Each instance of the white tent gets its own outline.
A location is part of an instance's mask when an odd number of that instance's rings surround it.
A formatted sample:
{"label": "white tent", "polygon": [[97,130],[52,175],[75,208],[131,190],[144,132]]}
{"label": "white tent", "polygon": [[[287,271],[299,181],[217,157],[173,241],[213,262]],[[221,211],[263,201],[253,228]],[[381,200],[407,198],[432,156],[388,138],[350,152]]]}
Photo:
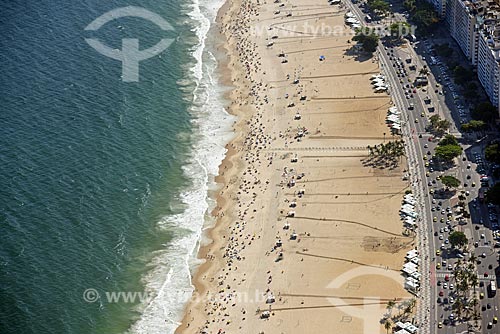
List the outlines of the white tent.
{"label": "white tent", "polygon": [[415,272],[411,274],[411,277],[415,279],[416,280],[420,280],[421,277],[421,273],[417,272]]}
{"label": "white tent", "polygon": [[412,324],[411,324],[407,326],[405,330],[410,333],[413,334],[417,332],[418,328]]}
{"label": "white tent", "polygon": [[408,251],[406,257],[408,259],[414,258],[414,257],[418,256],[419,252],[415,249]]}
{"label": "white tent", "polygon": [[410,275],[418,270],[415,269],[413,268],[403,268],[402,270],[405,274]]}

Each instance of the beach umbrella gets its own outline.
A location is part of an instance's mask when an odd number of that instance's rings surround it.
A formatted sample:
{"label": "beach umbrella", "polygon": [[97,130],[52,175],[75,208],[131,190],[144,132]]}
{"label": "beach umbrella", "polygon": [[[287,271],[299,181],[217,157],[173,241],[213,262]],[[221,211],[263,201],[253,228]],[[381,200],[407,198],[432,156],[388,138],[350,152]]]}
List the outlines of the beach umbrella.
{"label": "beach umbrella", "polygon": [[322,61],[326,59],[325,56],[321,55],[319,58],[320,61]]}

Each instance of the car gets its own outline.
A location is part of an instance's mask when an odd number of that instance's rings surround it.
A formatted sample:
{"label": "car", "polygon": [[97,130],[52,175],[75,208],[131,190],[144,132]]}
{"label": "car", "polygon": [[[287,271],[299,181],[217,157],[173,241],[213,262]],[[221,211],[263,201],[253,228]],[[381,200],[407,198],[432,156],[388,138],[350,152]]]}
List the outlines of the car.
{"label": "car", "polygon": [[467,179],[471,179],[471,175],[467,175],[466,177]]}
{"label": "car", "polygon": [[442,296],[440,297],[444,296],[444,292],[442,290],[439,292],[439,296]]}
{"label": "car", "polygon": [[485,235],[483,232],[480,236],[481,239],[485,239]]}
{"label": "car", "polygon": [[489,303],[487,303],[486,307],[487,305],[487,309],[491,309],[491,304]]}
{"label": "car", "polygon": [[455,289],[454,288],[454,287],[453,283],[450,283],[449,288],[451,290]]}
{"label": "car", "polygon": [[493,319],[492,318],[494,324],[496,324],[498,321],[498,317],[496,316],[494,316]]}
{"label": "car", "polygon": [[440,235],[439,236],[439,240],[443,240],[444,238],[442,234]]}
{"label": "car", "polygon": [[442,253],[441,252],[438,248],[436,251],[436,255],[438,256]]}
{"label": "car", "polygon": [[433,217],[433,222],[437,222],[437,217]]}
{"label": "car", "polygon": [[449,275],[445,275],[445,281],[449,281],[450,277],[449,279]]}
{"label": "car", "polygon": [[449,298],[449,302],[450,304],[454,304],[454,299],[451,295]]}
{"label": "car", "polygon": [[424,145],[424,148],[428,148],[428,144],[426,142]]}
{"label": "car", "polygon": [[482,253],[481,256],[482,258],[486,258],[486,254],[484,253]]}
{"label": "car", "polygon": [[438,328],[440,328],[440,330],[443,326],[443,324],[440,320],[440,322],[438,322]]}
{"label": "car", "polygon": [[488,322],[487,328],[488,327],[490,330],[492,328],[493,324],[492,322]]}
{"label": "car", "polygon": [[448,285],[445,281],[443,284],[443,288],[446,289],[448,288]]}
{"label": "car", "polygon": [[438,297],[437,299],[437,303],[440,304],[442,303],[442,301],[441,297]]}
{"label": "car", "polygon": [[420,116],[423,117],[425,117],[425,113],[423,111]]}
{"label": "car", "polygon": [[436,269],[439,269],[437,270],[441,269],[441,264],[439,263],[436,264]]}
{"label": "car", "polygon": [[419,121],[416,117],[415,119],[415,123],[418,123]]}
{"label": "car", "polygon": [[442,285],[441,281],[438,280],[437,282],[437,286],[441,286]]}
{"label": "car", "polygon": [[484,292],[481,292],[480,295],[480,299],[484,299]]}

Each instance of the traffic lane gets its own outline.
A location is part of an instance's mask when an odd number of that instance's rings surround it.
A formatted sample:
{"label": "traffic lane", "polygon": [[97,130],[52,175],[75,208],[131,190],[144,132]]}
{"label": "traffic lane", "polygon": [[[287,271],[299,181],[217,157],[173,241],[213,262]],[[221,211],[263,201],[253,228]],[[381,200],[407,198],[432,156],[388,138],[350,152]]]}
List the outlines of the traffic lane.
{"label": "traffic lane", "polygon": [[[417,131],[413,131],[413,135],[415,135],[415,132],[418,132],[419,128],[423,127],[426,125],[421,123],[420,125],[415,125],[413,129]],[[422,148],[420,144],[419,147],[420,145],[419,149],[420,153],[420,158],[423,157]],[[394,68],[390,69],[390,70],[394,75],[395,71]],[[424,172],[423,168],[421,171],[421,174],[425,173]],[[415,116],[415,113],[412,113],[412,116]],[[417,113],[418,111],[418,106],[416,109]],[[422,174],[422,179],[424,179],[424,177]],[[417,124],[420,123],[419,121]],[[423,112],[423,107],[422,110]],[[431,291],[433,290],[432,288]],[[398,91],[400,91],[399,89]],[[424,187],[426,187],[425,185]]]}

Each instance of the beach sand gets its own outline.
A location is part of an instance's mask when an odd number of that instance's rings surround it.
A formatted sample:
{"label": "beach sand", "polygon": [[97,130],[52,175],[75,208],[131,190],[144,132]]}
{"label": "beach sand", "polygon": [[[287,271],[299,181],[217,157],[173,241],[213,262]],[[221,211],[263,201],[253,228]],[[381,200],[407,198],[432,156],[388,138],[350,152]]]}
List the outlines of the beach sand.
{"label": "beach sand", "polygon": [[[403,226],[398,213],[402,198],[409,185],[402,177],[407,163],[403,157],[396,168],[374,164],[365,147],[399,139],[392,136],[385,122],[387,110],[392,104],[389,95],[374,93],[369,78],[380,70],[376,57],[368,57],[355,51],[350,28],[344,25],[345,8],[329,5],[326,0],[266,1],[229,0],[221,11],[219,22],[221,33],[227,38],[228,62],[225,77],[234,88],[230,94],[231,112],[239,117],[235,129],[236,137],[230,144],[217,181],[222,184],[213,214],[217,217],[216,225],[209,233],[211,242],[200,250],[200,258],[205,259],[193,280],[197,290],[176,333],[386,333],[381,323],[388,300],[404,300],[412,297],[403,288],[403,278],[400,272],[406,251],[415,247],[414,237],[403,236]],[[324,27],[336,27],[336,35],[325,35]],[[306,135],[298,138],[301,129]]]}

